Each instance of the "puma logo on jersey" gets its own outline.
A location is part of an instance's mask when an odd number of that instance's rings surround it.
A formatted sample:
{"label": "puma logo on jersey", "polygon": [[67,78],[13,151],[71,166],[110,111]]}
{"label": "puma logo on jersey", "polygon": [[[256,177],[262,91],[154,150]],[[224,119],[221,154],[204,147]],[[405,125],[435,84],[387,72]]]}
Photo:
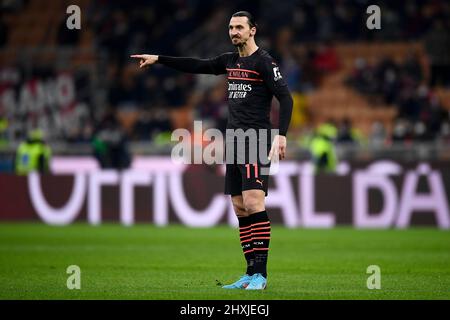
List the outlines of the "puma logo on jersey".
{"label": "puma logo on jersey", "polygon": [[263,180],[256,179],[257,184],[258,182],[262,187],[263,185]]}

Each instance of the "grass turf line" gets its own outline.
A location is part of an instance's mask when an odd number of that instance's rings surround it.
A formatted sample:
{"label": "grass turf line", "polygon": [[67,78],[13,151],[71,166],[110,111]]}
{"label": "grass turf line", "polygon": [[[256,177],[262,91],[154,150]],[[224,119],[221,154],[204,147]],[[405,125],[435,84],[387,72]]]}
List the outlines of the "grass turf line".
{"label": "grass turf line", "polygon": [[[189,228],[177,225],[160,228],[149,225],[126,227],[114,224],[105,224],[95,227],[84,224],[76,224],[65,227],[53,227],[38,223],[2,223],[0,227],[0,299],[125,299],[178,300],[191,299],[258,300],[271,299],[286,300],[309,299],[450,299],[450,232],[435,229],[419,228],[404,230],[358,230],[340,227],[328,230],[312,229],[287,229],[281,226],[273,226],[268,265],[268,287],[265,291],[225,290],[216,285],[216,280],[224,284],[232,282],[243,273],[245,263],[240,247],[237,230],[226,226],[210,228]],[[65,269],[70,265],[78,265],[81,269],[81,290],[69,290],[66,286],[68,275]],[[367,278],[371,275],[365,272],[369,265],[378,265],[381,269],[381,290],[369,290],[366,286]]]}

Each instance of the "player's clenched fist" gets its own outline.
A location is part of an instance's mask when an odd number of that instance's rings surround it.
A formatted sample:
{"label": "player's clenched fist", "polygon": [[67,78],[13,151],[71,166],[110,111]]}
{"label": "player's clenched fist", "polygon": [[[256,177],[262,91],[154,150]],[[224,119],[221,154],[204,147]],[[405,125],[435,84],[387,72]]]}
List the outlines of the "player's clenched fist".
{"label": "player's clenched fist", "polygon": [[132,58],[140,59],[140,68],[151,65],[157,62],[158,60],[158,55],[140,54],[142,55],[131,55],[131,59]]}

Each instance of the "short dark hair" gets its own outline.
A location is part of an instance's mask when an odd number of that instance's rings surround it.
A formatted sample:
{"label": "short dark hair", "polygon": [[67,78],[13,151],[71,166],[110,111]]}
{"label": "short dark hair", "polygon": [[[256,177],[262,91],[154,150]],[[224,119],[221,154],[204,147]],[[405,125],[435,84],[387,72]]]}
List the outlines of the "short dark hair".
{"label": "short dark hair", "polygon": [[247,17],[250,28],[254,28],[253,27],[257,28],[257,25],[254,18],[252,14],[247,11],[240,11],[233,14],[232,17]]}

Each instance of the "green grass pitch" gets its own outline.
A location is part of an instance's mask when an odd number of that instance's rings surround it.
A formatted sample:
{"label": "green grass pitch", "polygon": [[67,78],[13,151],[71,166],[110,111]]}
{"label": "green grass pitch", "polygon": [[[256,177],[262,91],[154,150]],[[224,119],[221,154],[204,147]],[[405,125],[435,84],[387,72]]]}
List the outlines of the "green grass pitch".
{"label": "green grass pitch", "polygon": [[[341,227],[329,230],[289,229],[273,225],[268,267],[268,288],[262,292],[250,292],[243,290],[223,290],[215,282],[230,283],[244,272],[244,260],[239,243],[237,230],[226,226],[210,228],[189,228],[177,225],[161,228],[148,225],[125,227],[114,224],[106,224],[95,227],[83,224],[76,224],[65,227],[52,227],[37,223],[2,223],[0,227],[0,299],[144,299],[157,300],[212,299],[235,300],[269,299],[286,300],[309,299],[450,299],[450,232],[432,229],[386,230],[358,230]],[[366,272],[368,265],[378,265],[381,269],[381,290],[367,290],[366,281],[369,276]],[[78,265],[81,269],[81,290],[70,290],[65,286],[69,275],[65,272],[69,265]]]}

